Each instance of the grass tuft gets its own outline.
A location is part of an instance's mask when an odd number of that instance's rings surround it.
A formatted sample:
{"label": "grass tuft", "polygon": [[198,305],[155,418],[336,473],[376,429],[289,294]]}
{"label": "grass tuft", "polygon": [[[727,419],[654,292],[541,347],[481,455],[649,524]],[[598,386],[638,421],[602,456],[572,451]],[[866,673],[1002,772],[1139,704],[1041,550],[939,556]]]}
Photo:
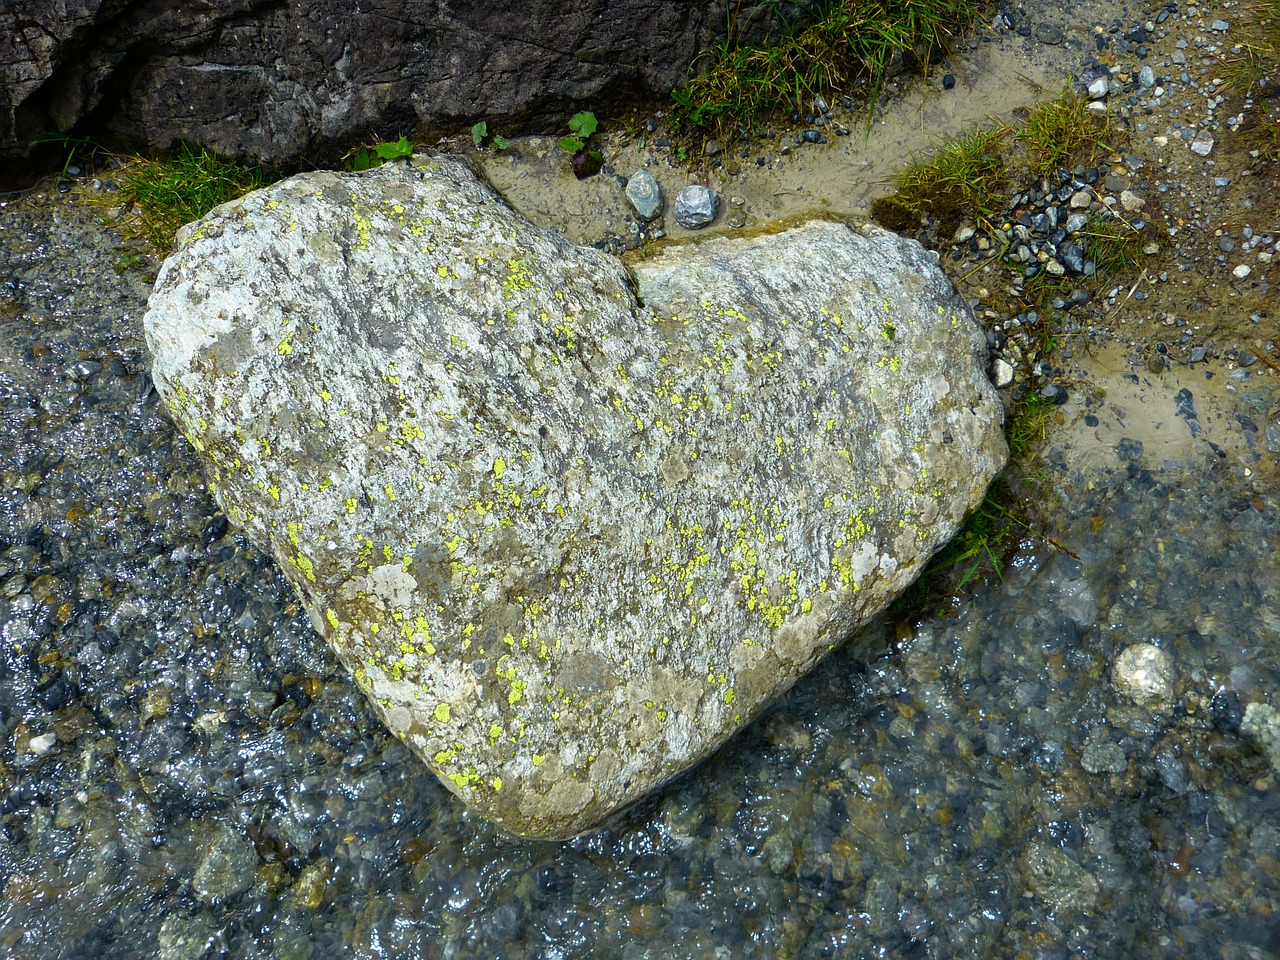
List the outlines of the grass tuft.
{"label": "grass tuft", "polygon": [[985,5],[977,0],[823,0],[812,5],[800,4],[812,22],[798,30],[785,23],[783,39],[769,47],[736,42],[731,22],[727,37],[707,55],[704,72],[673,93],[681,118],[718,136],[732,135],[738,127],[751,128],[763,117],[783,107],[798,107],[807,99],[839,90],[854,77],[869,82],[873,104],[895,58],[928,64],[938,53],[949,49],[955,35],[977,21]]}
{"label": "grass tuft", "polygon": [[1274,101],[1264,100],[1259,105],[1259,112],[1244,132],[1246,141],[1252,149],[1257,150],[1260,159],[1276,162],[1280,162],[1280,98]]}
{"label": "grass tuft", "polygon": [[914,213],[916,220],[927,214],[939,220],[939,235],[949,235],[962,219],[976,214],[989,224],[1008,187],[1006,159],[1010,129],[1002,124],[968,132],[942,146],[927,161],[916,160],[897,175],[895,195],[884,202],[878,201],[872,212],[879,220],[881,213],[895,209]]}
{"label": "grass tuft", "polygon": [[1257,102],[1256,112],[1248,118],[1240,133],[1250,149],[1258,151],[1259,159],[1280,162],[1280,0],[1255,0],[1242,6],[1233,20],[1231,36],[1233,41],[1232,52],[1224,59],[1222,75],[1227,85],[1237,95],[1254,98]]}
{"label": "grass tuft", "polygon": [[1273,82],[1280,81],[1277,72],[1280,68],[1280,0],[1254,0],[1241,6],[1233,19],[1231,34],[1232,52],[1224,58],[1222,76],[1226,84],[1242,95],[1252,94],[1269,77]]}
{"label": "grass tuft", "polygon": [[1004,426],[1010,449],[1010,463],[1004,472],[993,482],[979,506],[972,512],[957,535],[935,555],[921,576],[891,605],[890,615],[900,617],[912,616],[931,604],[1003,578],[1003,572],[1018,552],[1034,542],[1046,540],[1041,519],[1047,495],[1038,458],[1051,424],[1060,418],[1055,403],[1033,392],[1014,402]]}
{"label": "grass tuft", "polygon": [[1070,168],[1081,162],[1092,163],[1100,151],[1109,149],[1103,140],[1107,125],[1106,115],[1090,111],[1086,100],[1068,88],[1056,99],[1039,103],[1032,109],[1014,135],[1015,141],[1024,149],[1030,173],[1037,177],[1046,177],[1060,168]]}
{"label": "grass tuft", "polygon": [[274,177],[259,167],[247,167],[217,158],[202,147],[183,144],[170,156],[156,159],[130,158],[120,177],[122,187],[116,197],[122,205],[117,225],[127,238],[144,237],[158,253],[166,253],[172,249],[176,232],[184,225],[200,218],[217,206],[273,181]]}
{"label": "grass tuft", "polygon": [[1130,272],[1138,265],[1143,255],[1145,236],[1124,220],[1115,216],[1103,216],[1090,221],[1080,233],[1086,243],[1087,253],[1095,265],[1095,275],[1098,280],[1105,281]]}

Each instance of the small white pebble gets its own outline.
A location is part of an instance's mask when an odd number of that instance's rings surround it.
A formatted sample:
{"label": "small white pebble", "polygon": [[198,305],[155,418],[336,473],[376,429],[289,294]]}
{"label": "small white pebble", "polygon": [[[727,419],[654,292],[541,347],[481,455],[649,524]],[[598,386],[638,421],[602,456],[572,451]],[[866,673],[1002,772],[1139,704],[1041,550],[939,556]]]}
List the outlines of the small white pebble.
{"label": "small white pebble", "polygon": [[57,735],[53,732],[48,732],[41,735],[31,738],[28,743],[28,751],[39,756],[43,756],[49,753],[57,742]]}
{"label": "small white pebble", "polygon": [[1233,273],[1234,276],[1239,279],[1243,279],[1250,275],[1251,269],[1248,265],[1242,264],[1234,268]]}
{"label": "small white pebble", "polygon": [[1166,652],[1151,644],[1142,643],[1131,646],[1124,650],[1116,660],[1113,673],[1114,681],[1121,691],[1137,703],[1168,702],[1173,696],[1173,668],[1171,659]]}

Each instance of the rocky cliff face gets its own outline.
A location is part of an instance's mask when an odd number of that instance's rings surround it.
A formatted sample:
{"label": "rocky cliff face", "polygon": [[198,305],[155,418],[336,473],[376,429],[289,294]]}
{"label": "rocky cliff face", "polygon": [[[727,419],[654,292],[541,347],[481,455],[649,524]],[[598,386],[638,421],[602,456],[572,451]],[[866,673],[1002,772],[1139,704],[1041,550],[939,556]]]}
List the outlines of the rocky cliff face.
{"label": "rocky cliff face", "polygon": [[[202,143],[222,154],[278,163],[323,160],[363,139],[429,130],[455,130],[478,118],[528,129],[558,129],[573,105],[606,113],[626,100],[668,89],[682,80],[693,59],[725,21],[723,9],[711,0],[584,0],[575,4],[549,0],[364,0],[357,4],[327,0],[225,0],[200,4],[168,0],[10,0],[0,14],[0,156],[23,156],[34,138],[50,133],[127,136],[138,147],[164,147],[183,139]],[[741,29],[764,32],[773,21],[767,5],[747,2],[738,15]]]}
{"label": "rocky cliff face", "polygon": [[218,500],[232,521],[279,561],[321,631],[389,724],[467,805],[520,834],[560,838],[590,828],[707,755],[906,587],[979,501],[1006,457],[999,400],[985,378],[985,339],[930,253],[888,232],[819,221],[782,232],[672,246],[630,265],[529,225],[456,159],[420,157],[365,173],[297,176],[221,208],[187,230],[161,272],[145,323],[156,385],[205,463]]}

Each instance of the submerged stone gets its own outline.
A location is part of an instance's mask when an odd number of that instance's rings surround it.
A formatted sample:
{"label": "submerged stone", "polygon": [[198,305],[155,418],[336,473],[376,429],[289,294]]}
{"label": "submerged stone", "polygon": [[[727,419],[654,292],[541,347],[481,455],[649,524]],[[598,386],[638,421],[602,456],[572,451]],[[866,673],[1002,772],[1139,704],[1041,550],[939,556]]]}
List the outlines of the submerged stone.
{"label": "submerged stone", "polygon": [[560,838],[590,829],[713,751],[909,584],[975,506],[1006,457],[999,402],[985,375],[986,341],[934,258],[916,243],[873,228],[818,221],[785,231],[671,246],[629,265],[527,223],[455,158],[417,158],[359,174],[324,172],[299,176],[233,201],[186,230],[160,274],[145,323],[157,388],[206,466],[212,489],[229,518],[281,564],[314,622],[387,723],[469,807],[518,834]]}

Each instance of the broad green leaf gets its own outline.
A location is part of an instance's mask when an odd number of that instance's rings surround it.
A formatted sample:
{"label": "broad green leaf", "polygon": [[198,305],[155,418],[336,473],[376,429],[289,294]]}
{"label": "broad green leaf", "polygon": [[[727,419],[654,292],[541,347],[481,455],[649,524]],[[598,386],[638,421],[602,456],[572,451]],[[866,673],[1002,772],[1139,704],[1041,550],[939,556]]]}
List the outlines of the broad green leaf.
{"label": "broad green leaf", "polygon": [[597,129],[598,124],[593,112],[585,111],[574,115],[568,122],[569,129],[584,139],[590,137]]}

